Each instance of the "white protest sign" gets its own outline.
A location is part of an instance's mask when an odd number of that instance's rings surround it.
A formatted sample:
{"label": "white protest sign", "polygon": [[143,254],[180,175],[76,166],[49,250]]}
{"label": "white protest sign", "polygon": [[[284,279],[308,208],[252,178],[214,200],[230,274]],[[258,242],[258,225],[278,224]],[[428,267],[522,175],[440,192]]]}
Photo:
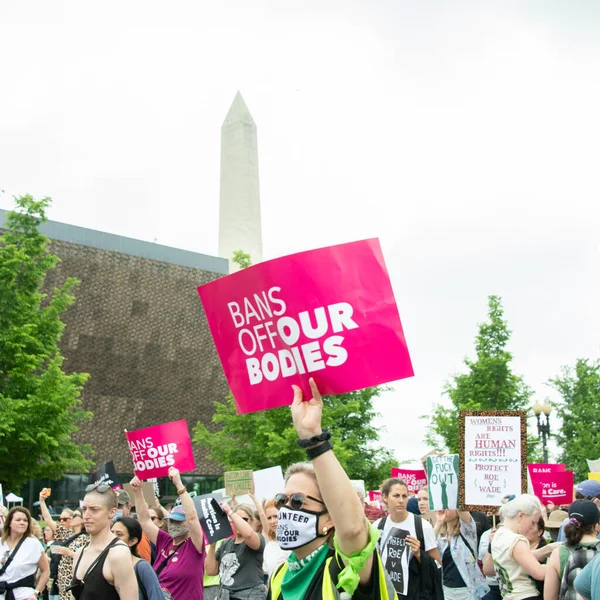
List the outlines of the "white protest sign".
{"label": "white protest sign", "polygon": [[514,411],[481,414],[461,411],[462,463],[463,474],[461,496],[463,506],[493,507],[502,505],[505,496],[522,494],[526,485],[526,475],[523,469],[526,464],[527,457],[523,455],[521,432],[522,424],[525,420],[525,413]]}
{"label": "white protest sign", "polygon": [[432,456],[427,456],[427,472],[429,504],[429,510],[433,510],[458,509],[459,481],[459,454],[450,454],[452,455]]}
{"label": "white protest sign", "polygon": [[281,466],[276,466],[254,472],[255,495],[258,501],[268,500],[273,499],[276,494],[284,491],[285,487],[282,469]]}
{"label": "white protest sign", "polygon": [[595,473],[600,472],[600,459],[593,460],[589,459],[587,459],[586,458],[589,469],[590,472]]}

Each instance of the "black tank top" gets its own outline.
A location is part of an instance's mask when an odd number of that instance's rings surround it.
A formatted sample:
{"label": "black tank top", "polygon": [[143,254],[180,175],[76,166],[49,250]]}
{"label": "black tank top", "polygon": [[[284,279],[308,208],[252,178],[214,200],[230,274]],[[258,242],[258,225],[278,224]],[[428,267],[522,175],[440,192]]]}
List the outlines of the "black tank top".
{"label": "black tank top", "polygon": [[[83,555],[84,549],[81,553],[74,570],[74,577],[73,582],[69,589],[76,600],[119,600],[119,595],[114,586],[107,582],[102,574],[103,566],[109,551],[113,547],[119,542],[119,538],[114,538],[104,549],[89,567],[84,576],[83,581],[77,579],[76,574]],[[127,546],[122,543],[118,545]]]}

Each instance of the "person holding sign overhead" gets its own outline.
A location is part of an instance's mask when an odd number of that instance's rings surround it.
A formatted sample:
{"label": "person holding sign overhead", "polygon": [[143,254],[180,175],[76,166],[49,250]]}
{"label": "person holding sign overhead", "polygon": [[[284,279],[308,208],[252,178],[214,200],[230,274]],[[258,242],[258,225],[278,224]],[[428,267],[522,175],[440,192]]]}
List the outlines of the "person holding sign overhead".
{"label": "person holding sign overhead", "polygon": [[163,590],[168,591],[174,600],[203,600],[203,583],[205,555],[205,541],[194,503],[182,482],[179,470],[171,466],[169,470],[169,477],[175,485],[181,501],[181,506],[176,506],[166,519],[168,526],[168,533],[160,529],[150,518],[148,506],[142,492],[142,483],[136,475],[130,482],[134,493],[138,519],[145,533],[157,549],[157,557],[153,566]]}
{"label": "person holding sign overhead", "polygon": [[294,385],[294,398],[291,409],[294,426],[299,437],[298,444],[305,449],[311,463],[298,463],[289,467],[285,475],[285,492],[275,495],[275,506],[279,509],[277,535],[281,548],[292,551],[286,562],[276,568],[269,582],[268,600],[294,600],[302,598],[308,600],[330,600],[341,595],[359,600],[387,600],[396,596],[393,586],[387,576],[376,548],[379,532],[369,524],[364,514],[363,507],[347,475],[334,454],[329,432],[321,428],[323,401],[314,380],[310,379],[312,399],[304,401],[302,389]]}
{"label": "person holding sign overhead", "polygon": [[443,587],[445,600],[467,600],[483,598],[490,590],[478,565],[476,552],[477,544],[477,534],[476,525],[469,512],[445,509],[436,511],[436,522],[435,531],[438,548],[442,557],[443,575]]}

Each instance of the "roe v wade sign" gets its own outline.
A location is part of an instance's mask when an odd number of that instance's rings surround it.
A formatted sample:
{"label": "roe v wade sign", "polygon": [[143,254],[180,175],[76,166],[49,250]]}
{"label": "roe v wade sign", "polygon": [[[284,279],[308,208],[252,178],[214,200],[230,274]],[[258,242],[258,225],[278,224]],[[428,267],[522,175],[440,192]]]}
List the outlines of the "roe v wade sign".
{"label": "roe v wade sign", "polygon": [[291,404],[291,384],[299,385],[307,396],[310,392],[308,380],[313,376],[322,394],[340,394],[412,376],[413,371],[391,285],[378,239],[370,239],[301,253],[261,263],[202,286],[198,290],[221,361],[240,414]]}
{"label": "roe v wade sign", "polygon": [[460,456],[461,462],[460,485],[460,506],[475,510],[480,510],[502,505],[506,497],[515,496],[525,492],[527,487],[526,417],[524,411],[460,411]]}

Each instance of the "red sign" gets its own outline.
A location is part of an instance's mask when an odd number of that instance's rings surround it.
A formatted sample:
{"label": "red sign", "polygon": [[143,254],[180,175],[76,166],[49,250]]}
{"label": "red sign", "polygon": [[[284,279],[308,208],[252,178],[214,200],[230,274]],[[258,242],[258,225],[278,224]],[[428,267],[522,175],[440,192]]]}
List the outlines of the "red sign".
{"label": "red sign", "polygon": [[323,395],[340,394],[409,377],[414,374],[388,273],[378,239],[370,239],[300,253],[260,263],[202,286],[198,290],[223,368],[240,414],[290,405],[292,396],[290,386],[296,383],[310,399],[309,379],[313,377]]}
{"label": "red sign", "polygon": [[566,464],[536,463],[528,463],[528,469],[530,476],[537,474],[548,474],[558,472],[566,472]]}
{"label": "red sign", "polygon": [[184,419],[130,432],[125,432],[133,460],[135,473],[141,480],[145,480],[157,477],[167,476],[170,467],[174,467],[183,472],[195,470],[195,463],[187,423]]}
{"label": "red sign", "polygon": [[407,485],[409,492],[416,494],[421,489],[427,487],[427,478],[425,470],[419,469],[413,470],[413,469],[391,468],[391,477],[402,479]]}
{"label": "red sign", "polygon": [[539,498],[543,505],[552,502],[557,505],[564,504],[571,504],[573,500],[574,475],[572,471],[562,471],[564,472],[544,473],[531,474],[532,487],[535,495]]}
{"label": "red sign", "polygon": [[375,491],[370,490],[368,493],[369,501],[371,502],[375,502],[379,503],[380,507],[383,504],[382,495],[380,491]]}

